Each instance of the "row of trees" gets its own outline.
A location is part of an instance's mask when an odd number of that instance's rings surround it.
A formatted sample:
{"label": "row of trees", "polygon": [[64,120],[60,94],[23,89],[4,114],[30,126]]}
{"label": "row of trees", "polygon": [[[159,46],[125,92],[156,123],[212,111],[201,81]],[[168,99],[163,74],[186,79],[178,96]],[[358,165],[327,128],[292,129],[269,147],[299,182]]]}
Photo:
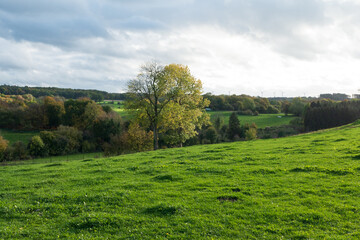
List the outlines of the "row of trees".
{"label": "row of trees", "polygon": [[5,85],[0,85],[0,94],[9,95],[21,95],[30,94],[36,98],[40,97],[51,96],[59,96],[68,99],[89,98],[97,102],[102,101],[105,99],[114,100],[126,100],[126,93],[108,93],[104,91],[94,90],[72,89],[66,88],[44,87],[31,87],[25,86],[25,87]]}
{"label": "row of trees", "polygon": [[219,111],[235,111],[241,115],[254,115],[270,113],[276,114],[281,112],[286,114],[292,114],[296,116],[301,116],[303,113],[305,105],[311,101],[309,99],[301,98],[292,98],[288,100],[285,99],[279,100],[257,97],[253,97],[246,95],[213,95],[208,93],[203,96],[211,102],[209,106],[212,110]]}
{"label": "row of trees", "polygon": [[218,111],[222,110],[225,111],[237,111],[242,114],[247,115],[255,115],[259,113],[279,113],[281,110],[281,102],[275,100],[270,102],[267,98],[256,97],[252,97],[247,95],[212,95],[211,93],[207,93],[203,96],[211,102],[209,107],[213,110]]}
{"label": "row of trees", "polygon": [[356,100],[350,101],[335,102],[330,100],[324,100],[320,101],[313,102],[306,107],[304,115],[304,126],[307,131],[311,131],[328,128],[334,127],[350,123],[360,118],[360,101]]}
{"label": "row of trees", "polygon": [[[59,155],[80,152],[102,150],[109,154],[117,154],[126,152],[147,150],[151,148],[159,149],[159,139],[164,146],[180,146],[187,140],[197,135],[203,126],[210,124],[209,118],[204,109],[210,103],[201,96],[201,81],[193,77],[186,66],[173,64],[166,66],[162,66],[156,63],[150,63],[142,67],[139,76],[129,83],[129,99],[126,103],[126,108],[134,114],[134,121],[123,123],[118,115],[106,106],[102,107],[88,98],[82,98],[75,100],[66,100],[61,97],[53,97],[47,96],[27,101],[19,99],[0,102],[1,106],[0,128],[21,129],[33,129],[42,130],[38,136],[34,136],[24,149],[27,155],[34,156]],[[15,156],[11,150],[16,146],[6,146],[6,150],[2,152],[2,157],[8,160]],[[3,95],[4,99],[11,99],[14,97]]]}
{"label": "row of trees", "polygon": [[[109,142],[112,135],[121,134],[126,127],[118,114],[112,111],[110,107],[102,107],[86,97],[75,100],[66,100],[60,97],[44,97],[37,99],[29,97],[25,97],[3,96],[0,100],[0,128],[28,130],[36,130],[40,131],[39,136],[35,136],[28,144],[16,143],[10,146],[4,142],[2,143],[6,150],[2,155],[3,160],[15,160],[20,158],[29,157],[60,155],[81,152],[91,152],[103,150],[103,145],[107,142]],[[24,152],[23,156],[17,156],[15,152]]]}

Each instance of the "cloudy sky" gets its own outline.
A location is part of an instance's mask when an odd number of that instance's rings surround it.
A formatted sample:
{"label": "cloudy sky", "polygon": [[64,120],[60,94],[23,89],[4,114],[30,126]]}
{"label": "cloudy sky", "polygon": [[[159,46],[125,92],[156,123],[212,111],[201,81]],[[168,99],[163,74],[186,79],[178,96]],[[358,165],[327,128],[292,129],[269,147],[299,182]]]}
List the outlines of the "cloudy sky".
{"label": "cloudy sky", "polygon": [[126,92],[126,82],[137,76],[140,65],[154,59],[163,64],[178,63],[188,65],[193,75],[203,81],[204,91],[216,94],[247,94],[257,96],[313,96],[329,92],[356,93],[360,87],[360,1],[355,0],[158,0],[0,0],[0,84],[39,86],[49,86],[103,90],[111,92]]}

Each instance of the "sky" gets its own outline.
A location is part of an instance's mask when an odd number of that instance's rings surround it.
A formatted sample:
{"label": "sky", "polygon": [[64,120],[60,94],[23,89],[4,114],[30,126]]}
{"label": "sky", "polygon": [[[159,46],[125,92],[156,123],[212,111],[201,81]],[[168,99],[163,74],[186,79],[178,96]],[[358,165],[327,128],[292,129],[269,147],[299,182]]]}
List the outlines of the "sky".
{"label": "sky", "polygon": [[158,0],[0,0],[0,84],[106,90],[110,92],[126,92],[127,82],[137,76],[141,65],[154,60],[164,65],[175,63],[186,65],[190,68],[192,74],[203,82],[203,91],[215,94],[245,94],[256,96],[272,97],[317,96],[322,93],[338,93],[355,94],[360,88],[360,1],[354,0]]}

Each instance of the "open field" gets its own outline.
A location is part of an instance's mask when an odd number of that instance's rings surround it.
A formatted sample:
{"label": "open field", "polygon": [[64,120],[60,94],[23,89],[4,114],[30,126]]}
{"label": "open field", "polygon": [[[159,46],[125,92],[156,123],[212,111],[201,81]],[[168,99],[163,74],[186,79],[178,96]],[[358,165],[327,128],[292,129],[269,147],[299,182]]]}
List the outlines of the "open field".
{"label": "open field", "polygon": [[13,142],[21,141],[27,144],[31,138],[35,135],[39,133],[38,131],[20,131],[22,132],[12,130],[0,129],[0,135],[4,137],[5,139],[9,141],[10,144],[15,143]]}
{"label": "open field", "polygon": [[[257,116],[238,115],[238,119],[239,119],[241,124],[248,123],[250,124],[254,122],[259,128],[263,128],[268,127],[286,125],[290,123],[295,117],[291,115],[285,116],[286,115],[281,113],[279,114],[260,114]],[[125,110],[122,102],[120,101],[120,104],[118,104],[119,101],[115,101],[113,105],[111,102],[104,102],[98,103],[104,106],[109,106],[123,118],[127,120],[131,118],[131,114]],[[218,116],[223,117],[224,124],[228,124],[229,118],[232,112],[233,111],[210,111],[206,112],[210,115],[212,122]]]}
{"label": "open field", "polygon": [[100,102],[99,104],[103,106],[109,106],[116,112],[124,119],[127,120],[131,118],[131,114],[127,111],[124,108],[124,106],[123,101],[114,101],[114,103],[111,102],[113,101],[108,101],[104,102]]}
{"label": "open field", "polygon": [[[260,114],[257,116],[238,115],[238,118],[241,124],[248,123],[250,124],[254,122],[257,126],[259,128],[264,128],[268,126],[270,127],[275,126],[286,125],[290,123],[290,121],[294,119],[295,117],[291,115],[285,116],[285,115],[281,113],[282,114]],[[212,121],[218,116],[219,116],[224,119],[224,123],[228,125],[229,119],[229,118],[232,113],[231,111],[209,111],[210,116]]]}
{"label": "open field", "polygon": [[360,122],[345,127],[284,138],[210,145],[205,145],[140,153],[109,158],[39,164],[8,166],[0,166],[0,239],[143,239],[333,239],[360,239]]}

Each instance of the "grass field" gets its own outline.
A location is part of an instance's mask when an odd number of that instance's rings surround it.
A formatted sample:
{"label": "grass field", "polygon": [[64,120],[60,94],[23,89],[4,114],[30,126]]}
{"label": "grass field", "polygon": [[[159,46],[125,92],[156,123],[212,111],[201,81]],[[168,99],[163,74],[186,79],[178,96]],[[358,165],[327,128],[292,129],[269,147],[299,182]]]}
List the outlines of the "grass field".
{"label": "grass field", "polygon": [[0,135],[4,137],[5,139],[9,141],[10,144],[15,143],[13,142],[21,141],[27,144],[31,138],[39,133],[38,131],[24,131],[22,132],[11,130],[0,129]]}
{"label": "grass field", "polygon": [[345,127],[284,138],[188,147],[147,152],[110,158],[0,167],[0,239],[205,239],[360,239],[360,122]]}
{"label": "grass field", "polygon": [[[283,114],[261,114],[257,116],[238,115],[241,124],[248,123],[250,124],[254,122],[259,128],[263,128],[268,127],[285,125],[289,124],[291,120],[296,117],[290,115],[286,116]],[[115,101],[113,105],[112,102],[104,102],[98,103],[104,106],[110,106],[116,112],[124,119],[127,120],[131,118],[131,114],[125,110],[122,101],[119,105],[117,100]],[[218,116],[223,117],[224,124],[228,124],[230,115],[231,115],[232,111],[210,111],[206,112],[210,115],[212,122]]]}
{"label": "grass field", "polygon": [[127,120],[131,118],[131,114],[127,111],[124,108],[124,106],[123,101],[114,101],[114,103],[111,102],[113,101],[109,101],[105,102],[100,102],[99,104],[103,106],[109,106],[116,112],[124,119]]}
{"label": "grass field", "polygon": [[[237,115],[241,125],[242,124],[248,123],[250,124],[254,122],[257,126],[258,128],[262,128],[276,126],[285,125],[289,124],[291,120],[292,120],[296,117],[292,116],[286,116],[283,114],[260,114],[257,116]],[[228,124],[229,120],[229,118],[232,113],[231,111],[209,111],[210,117],[211,115],[211,120],[214,121],[217,116],[219,116],[223,119],[225,124]]]}
{"label": "grass field", "polygon": [[100,152],[96,152],[94,153],[90,153],[72,154],[61,156],[54,156],[32,159],[17,161],[13,161],[0,163],[0,165],[19,165],[30,164],[49,163],[55,163],[69,161],[84,160],[102,157],[104,153]]}

